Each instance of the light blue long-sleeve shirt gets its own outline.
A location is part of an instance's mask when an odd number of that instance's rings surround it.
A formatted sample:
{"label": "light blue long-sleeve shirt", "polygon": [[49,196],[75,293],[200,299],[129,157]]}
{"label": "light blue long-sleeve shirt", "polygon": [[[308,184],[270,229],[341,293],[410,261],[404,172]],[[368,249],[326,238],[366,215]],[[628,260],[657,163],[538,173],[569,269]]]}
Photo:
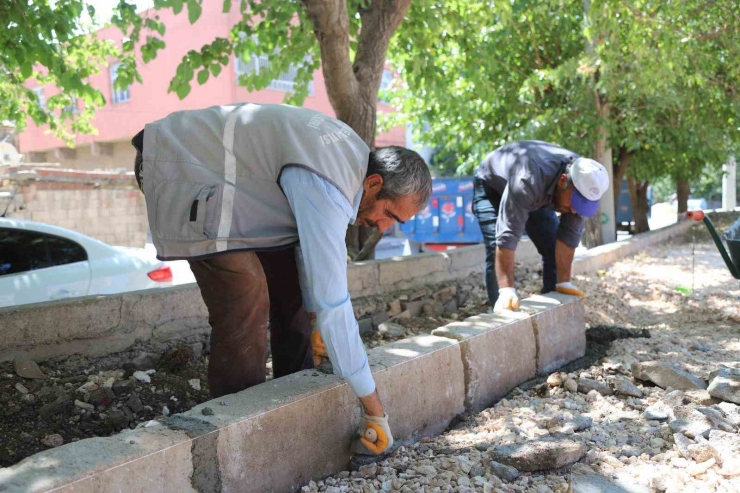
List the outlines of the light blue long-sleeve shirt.
{"label": "light blue long-sleeve shirt", "polygon": [[358,193],[351,204],[337,188],[314,172],[298,167],[290,167],[283,170],[280,179],[280,184],[289,202],[297,223],[301,254],[298,262],[304,306],[308,311],[317,313],[317,323],[335,373],[345,379],[358,397],[363,397],[375,392],[375,383],[371,373],[365,349],[359,333],[359,327],[354,315],[347,284],[347,256],[345,237],[348,224],[355,221],[363,191]]}

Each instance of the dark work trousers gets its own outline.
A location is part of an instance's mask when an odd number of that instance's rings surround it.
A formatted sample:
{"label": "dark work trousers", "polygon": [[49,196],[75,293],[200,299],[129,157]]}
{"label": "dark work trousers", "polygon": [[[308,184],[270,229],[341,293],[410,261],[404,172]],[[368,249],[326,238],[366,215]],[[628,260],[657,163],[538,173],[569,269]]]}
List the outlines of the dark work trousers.
{"label": "dark work trousers", "polygon": [[[189,262],[209,313],[209,322],[212,328],[208,375],[209,392],[213,398],[240,391],[266,380],[267,332],[269,327],[274,378],[278,378],[313,366],[310,338],[312,329],[309,316],[303,307],[294,247],[270,252],[229,252],[211,258]],[[135,175],[140,188],[142,188],[141,176],[143,139],[143,130],[131,142],[137,150],[135,161]]]}
{"label": "dark work trousers", "polygon": [[294,248],[268,252],[231,252],[207,259],[189,262],[209,313],[209,322],[212,328],[208,380],[211,396],[215,397],[236,392],[265,381],[268,320],[274,374],[275,378],[313,367],[310,338],[312,329],[309,315],[303,307]]}
{"label": "dark work trousers", "polygon": [[[485,184],[483,180],[475,177],[472,209],[478,220],[482,233],[486,252],[485,267],[485,278],[489,307],[493,308],[498,297],[498,285],[495,268],[496,246],[496,225],[499,214],[501,199],[501,195]],[[555,250],[559,220],[554,211],[544,210],[538,210],[530,213],[525,226],[525,231],[542,257],[543,287],[541,293],[554,292],[557,281],[557,274]]]}

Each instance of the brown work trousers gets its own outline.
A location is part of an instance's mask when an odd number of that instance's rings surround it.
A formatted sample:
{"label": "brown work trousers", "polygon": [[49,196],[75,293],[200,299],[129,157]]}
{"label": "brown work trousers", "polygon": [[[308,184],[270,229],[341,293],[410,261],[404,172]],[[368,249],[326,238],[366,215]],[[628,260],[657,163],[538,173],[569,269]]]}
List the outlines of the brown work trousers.
{"label": "brown work trousers", "polygon": [[267,332],[269,323],[273,371],[275,378],[313,367],[310,338],[312,329],[309,315],[303,307],[294,248],[265,252],[231,252],[203,260],[189,261],[209,313],[209,322],[212,327],[208,379],[211,398],[241,391],[266,380]]}
{"label": "brown work trousers", "polygon": [[[230,252],[208,259],[189,262],[209,313],[209,322],[212,328],[208,376],[210,393],[213,398],[243,390],[266,380],[267,332],[269,323],[274,378],[314,367],[310,339],[312,329],[309,316],[303,307],[294,248],[268,252]],[[144,135],[143,129],[131,141],[136,150],[135,174],[138,185],[142,190],[141,172],[143,161],[142,154]]]}

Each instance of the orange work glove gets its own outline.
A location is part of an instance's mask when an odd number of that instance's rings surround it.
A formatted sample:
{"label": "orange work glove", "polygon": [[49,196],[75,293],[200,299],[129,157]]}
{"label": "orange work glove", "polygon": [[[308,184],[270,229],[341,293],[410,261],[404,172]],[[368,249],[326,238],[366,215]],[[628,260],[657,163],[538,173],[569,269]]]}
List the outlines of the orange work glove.
{"label": "orange work glove", "polygon": [[578,296],[585,299],[586,297],[585,293],[580,290],[574,286],[571,282],[564,282],[556,284],[556,290],[557,292],[569,295]]}
{"label": "orange work glove", "polygon": [[372,416],[365,414],[363,419],[363,423],[360,432],[360,441],[370,454],[379,455],[391,449],[393,442],[393,438],[388,423],[388,415],[386,414],[382,417]]}
{"label": "orange work glove", "polygon": [[317,326],[317,322],[315,314],[311,314],[312,318],[312,326],[313,330],[311,336],[311,341],[313,356],[314,366],[317,367],[324,363],[329,362],[328,354],[319,330]]}

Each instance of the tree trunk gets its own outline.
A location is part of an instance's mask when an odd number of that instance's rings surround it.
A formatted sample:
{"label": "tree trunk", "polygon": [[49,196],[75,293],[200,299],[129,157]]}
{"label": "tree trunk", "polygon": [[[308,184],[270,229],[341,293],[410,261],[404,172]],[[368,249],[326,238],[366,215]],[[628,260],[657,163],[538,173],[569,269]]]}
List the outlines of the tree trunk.
{"label": "tree trunk", "polygon": [[677,181],[677,213],[682,216],[687,210],[687,204],[690,193],[690,186],[689,182],[683,179],[679,178]]}
{"label": "tree trunk", "polygon": [[[346,123],[373,149],[375,140],[377,98],[385,63],[387,49],[391,38],[404,18],[411,4],[411,0],[376,0],[369,2],[365,8],[360,8],[361,28],[357,41],[357,50],[354,63],[350,59],[349,15],[346,0],[302,0],[320,46],[323,73],[329,99],[338,119]],[[369,228],[349,225],[346,239],[348,254],[355,260],[372,258],[375,246],[382,235]]]}
{"label": "tree trunk", "polygon": [[[592,248],[603,244],[603,239],[601,227],[601,211],[599,210],[595,216],[586,220],[583,234],[581,239],[584,245],[588,248]],[[595,101],[596,112],[600,119],[605,119],[608,115],[609,109],[609,105],[599,93],[597,87],[600,74],[598,68],[594,73],[592,84]],[[607,149],[608,131],[603,125],[598,128],[599,138],[594,146],[593,155],[594,159],[598,161]],[[584,29],[589,28],[591,24],[589,15],[591,0],[584,0]],[[594,51],[594,46],[591,41],[587,41],[585,46],[586,52],[590,54]]]}
{"label": "tree trunk", "polygon": [[628,168],[632,157],[634,155],[634,151],[628,151],[623,145],[618,151],[616,163],[614,163],[613,174],[613,184],[612,182],[614,201],[614,217],[617,217],[619,199],[621,192],[621,184]]}
{"label": "tree trunk", "polygon": [[[597,214],[585,221],[585,228],[582,237],[582,241],[587,248],[592,248],[604,244],[601,224],[602,216],[600,208]],[[598,128],[599,137],[594,146],[593,155],[595,160],[601,161],[606,152],[608,143],[608,131],[603,125]],[[599,94],[598,90],[594,89],[594,94],[597,113],[600,118],[605,120],[608,116],[609,110],[609,103]],[[598,72],[595,77],[598,83]]]}
{"label": "tree trunk", "polygon": [[648,219],[649,206],[647,194],[649,181],[640,181],[628,176],[627,179],[628,187],[635,226],[634,233],[637,234],[650,230]]}

